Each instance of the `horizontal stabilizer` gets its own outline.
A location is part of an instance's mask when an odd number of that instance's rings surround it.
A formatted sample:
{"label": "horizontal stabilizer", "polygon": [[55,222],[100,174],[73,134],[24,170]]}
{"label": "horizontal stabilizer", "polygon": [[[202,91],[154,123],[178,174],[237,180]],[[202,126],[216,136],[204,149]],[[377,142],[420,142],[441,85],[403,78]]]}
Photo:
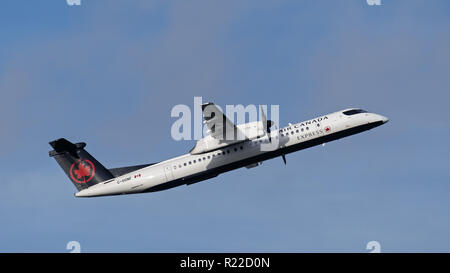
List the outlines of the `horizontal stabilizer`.
{"label": "horizontal stabilizer", "polygon": [[83,142],[77,143],[73,143],[64,138],[60,138],[60,139],[53,141],[49,142],[49,144],[53,147],[51,148],[55,149],[49,152],[49,156],[52,157],[58,154],[62,153],[67,152],[71,155],[76,158],[78,158],[77,150],[79,150],[83,149],[86,145],[87,144]]}

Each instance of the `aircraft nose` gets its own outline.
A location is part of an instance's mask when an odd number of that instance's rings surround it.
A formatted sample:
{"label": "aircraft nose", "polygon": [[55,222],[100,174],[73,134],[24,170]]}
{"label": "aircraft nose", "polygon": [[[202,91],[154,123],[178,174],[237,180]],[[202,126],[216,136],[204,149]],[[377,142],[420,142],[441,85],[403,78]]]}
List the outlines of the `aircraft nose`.
{"label": "aircraft nose", "polygon": [[381,116],[381,120],[383,123],[383,124],[388,122],[389,120],[387,117],[383,116]]}

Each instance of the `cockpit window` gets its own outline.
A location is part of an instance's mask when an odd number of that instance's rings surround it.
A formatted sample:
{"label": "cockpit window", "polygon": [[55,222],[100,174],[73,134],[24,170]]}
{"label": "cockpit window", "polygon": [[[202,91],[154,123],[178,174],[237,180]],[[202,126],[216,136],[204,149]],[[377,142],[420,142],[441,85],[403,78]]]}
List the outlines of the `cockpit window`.
{"label": "cockpit window", "polygon": [[367,113],[367,111],[360,109],[351,109],[353,110],[348,110],[343,112],[343,114],[351,116],[349,115],[353,115],[361,113]]}

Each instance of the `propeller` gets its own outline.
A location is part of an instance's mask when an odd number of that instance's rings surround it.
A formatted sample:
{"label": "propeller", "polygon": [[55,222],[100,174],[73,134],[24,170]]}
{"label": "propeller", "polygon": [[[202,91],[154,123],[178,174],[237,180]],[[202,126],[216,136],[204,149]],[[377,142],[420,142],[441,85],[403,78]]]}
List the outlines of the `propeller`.
{"label": "propeller", "polygon": [[265,114],[264,110],[260,104],[261,114],[261,116],[263,125],[263,129],[266,134],[266,136],[267,134],[270,142],[271,140],[271,129],[270,129],[274,124],[274,122],[270,120],[267,120],[267,118]]}
{"label": "propeller", "polygon": [[[271,134],[271,129],[270,129],[274,124],[274,122],[270,120],[267,120],[267,118],[263,109],[261,105],[260,104],[262,122],[263,124],[263,129],[268,136],[270,143],[271,141],[271,137],[270,132]],[[286,158],[284,154],[283,153],[282,158],[285,165],[286,165]]]}

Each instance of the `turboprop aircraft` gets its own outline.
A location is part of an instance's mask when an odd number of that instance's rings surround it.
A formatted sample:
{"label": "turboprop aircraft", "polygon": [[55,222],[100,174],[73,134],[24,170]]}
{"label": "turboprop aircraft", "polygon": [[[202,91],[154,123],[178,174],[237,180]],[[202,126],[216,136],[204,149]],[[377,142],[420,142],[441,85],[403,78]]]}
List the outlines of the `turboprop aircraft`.
{"label": "turboprop aircraft", "polygon": [[261,121],[235,125],[214,103],[207,103],[202,105],[204,121],[209,129],[209,135],[199,140],[189,153],[157,163],[108,169],[101,164],[85,150],[86,143],[73,143],[63,138],[50,142],[53,150],[49,152],[49,157],[53,156],[78,190],[75,197],[90,197],[151,192],[159,191],[182,185],[188,185],[215,177],[222,173],[243,167],[252,168],[260,165],[263,161],[277,157],[281,157],[286,165],[286,154],[301,150],[369,130],[387,122],[388,118],[356,108],[347,109],[270,131],[274,122],[267,120],[263,110]]}

